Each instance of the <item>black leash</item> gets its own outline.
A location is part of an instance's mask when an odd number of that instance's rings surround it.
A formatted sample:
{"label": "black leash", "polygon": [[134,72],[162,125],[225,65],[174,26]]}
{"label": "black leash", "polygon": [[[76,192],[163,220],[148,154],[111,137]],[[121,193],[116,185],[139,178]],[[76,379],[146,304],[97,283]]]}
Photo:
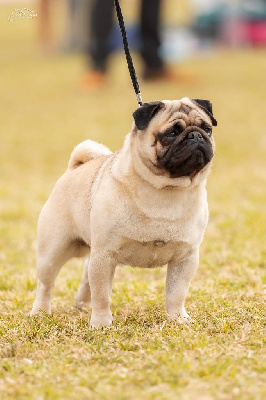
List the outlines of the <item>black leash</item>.
{"label": "black leash", "polygon": [[119,0],[114,0],[115,4],[116,12],[122,36],[124,49],[128,66],[129,71],[132,82],[137,98],[137,99],[139,106],[142,106],[142,100],[138,82],[135,69],[134,67],[132,58],[130,54],[128,42],[125,27],[124,21],[121,9],[119,2]]}

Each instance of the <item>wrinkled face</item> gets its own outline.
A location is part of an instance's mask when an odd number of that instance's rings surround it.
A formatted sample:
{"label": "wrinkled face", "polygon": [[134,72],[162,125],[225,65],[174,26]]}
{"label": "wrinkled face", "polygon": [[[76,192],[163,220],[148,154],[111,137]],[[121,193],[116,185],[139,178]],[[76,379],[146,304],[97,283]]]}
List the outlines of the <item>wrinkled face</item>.
{"label": "wrinkled face", "polygon": [[154,167],[167,172],[171,178],[188,177],[192,178],[200,172],[212,160],[214,153],[214,141],[212,137],[212,126],[218,125],[212,114],[212,107],[210,102],[206,100],[190,100],[185,98],[179,101],[170,101],[146,103],[133,114],[138,131],[140,152],[145,160],[149,159]]}

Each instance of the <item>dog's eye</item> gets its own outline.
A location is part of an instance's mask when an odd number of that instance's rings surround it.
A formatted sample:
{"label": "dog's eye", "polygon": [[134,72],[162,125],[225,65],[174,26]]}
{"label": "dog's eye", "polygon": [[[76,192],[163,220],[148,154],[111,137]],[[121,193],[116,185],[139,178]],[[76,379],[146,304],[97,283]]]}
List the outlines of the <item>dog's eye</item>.
{"label": "dog's eye", "polygon": [[202,120],[201,126],[200,126],[208,135],[210,138],[212,135],[212,126],[208,124],[204,121]]}
{"label": "dog's eye", "polygon": [[177,132],[170,132],[168,133],[163,137],[168,140],[172,140],[176,138],[177,134]]}
{"label": "dog's eye", "polygon": [[171,127],[168,132],[163,133],[159,133],[158,136],[159,139],[162,144],[163,145],[167,146],[172,144],[180,133],[182,132],[184,128],[178,123],[177,123]]}
{"label": "dog's eye", "polygon": [[203,128],[210,138],[212,135],[212,127],[208,125],[205,125]]}
{"label": "dog's eye", "polygon": [[168,145],[172,143],[173,143],[176,138],[178,134],[177,132],[173,131],[169,132],[168,133],[161,136],[161,143],[164,145]]}

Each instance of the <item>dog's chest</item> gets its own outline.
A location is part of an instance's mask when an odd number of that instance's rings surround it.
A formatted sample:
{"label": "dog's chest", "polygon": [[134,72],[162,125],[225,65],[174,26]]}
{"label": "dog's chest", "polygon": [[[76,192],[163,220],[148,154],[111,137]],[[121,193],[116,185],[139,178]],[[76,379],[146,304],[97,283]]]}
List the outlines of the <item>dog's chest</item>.
{"label": "dog's chest", "polygon": [[139,267],[150,268],[162,266],[168,263],[175,253],[176,249],[176,243],[167,243],[163,241],[159,240],[152,241],[148,242],[139,242],[131,240],[127,240],[120,248],[118,254],[118,263],[125,265],[130,265],[134,267]]}
{"label": "dog's chest", "polygon": [[132,213],[124,212],[120,209],[119,217],[117,214],[116,223],[113,225],[112,234],[125,238],[133,243],[145,243],[148,245],[141,246],[139,251],[144,252],[150,250],[159,253],[167,251],[169,243],[186,243],[192,246],[198,246],[202,240],[208,217],[208,213],[207,204],[202,210],[197,209],[193,210],[189,213],[185,213],[174,220],[169,220],[162,218],[151,218],[144,215],[136,209]]}
{"label": "dog's chest", "polygon": [[158,241],[167,242],[185,242],[194,245],[199,245],[203,237],[208,218],[208,207],[205,187],[189,191],[160,190],[152,189],[144,186],[126,198],[125,198],[120,209],[118,226],[121,230],[121,235],[138,242],[152,243]]}
{"label": "dog's chest", "polygon": [[208,217],[208,210],[205,189],[200,193],[190,192],[186,193],[180,192],[155,190],[143,191],[139,188],[132,192],[125,190],[123,185],[117,184],[116,180],[106,181],[101,185],[101,190],[97,191],[93,203],[91,215],[91,229],[90,234],[94,243],[100,243],[116,255],[118,263],[142,267],[150,267],[161,266],[168,263],[172,259],[190,248],[199,246],[202,240]]}

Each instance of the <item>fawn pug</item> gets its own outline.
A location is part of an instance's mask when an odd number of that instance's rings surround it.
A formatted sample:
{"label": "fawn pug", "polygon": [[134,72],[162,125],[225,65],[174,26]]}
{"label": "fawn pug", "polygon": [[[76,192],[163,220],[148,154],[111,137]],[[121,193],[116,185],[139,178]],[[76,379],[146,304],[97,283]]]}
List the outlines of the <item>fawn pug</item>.
{"label": "fawn pug", "polygon": [[37,240],[37,267],[38,283],[36,296],[31,313],[32,316],[41,309],[51,314],[51,295],[55,279],[63,264],[72,257],[87,257],[81,282],[76,298],[77,307],[87,306],[92,308],[90,325],[94,327],[107,326],[112,323],[110,304],[112,282],[116,266],[123,265],[151,268],[168,264],[166,283],[166,307],[169,318],[174,318],[179,315],[183,320],[189,318],[184,306],[185,297],[188,291],[190,282],[197,269],[199,261],[199,248],[202,241],[208,218],[208,206],[205,186],[214,153],[215,144],[212,134],[212,126],[216,126],[217,122],[213,116],[211,103],[207,100],[185,98],[174,101],[160,101],[145,103],[133,113],[134,121],[131,132],[127,135],[122,149],[114,154],[107,148],[101,144],[88,140],[78,145],[72,153],[67,170],[56,184],[39,217]]}

